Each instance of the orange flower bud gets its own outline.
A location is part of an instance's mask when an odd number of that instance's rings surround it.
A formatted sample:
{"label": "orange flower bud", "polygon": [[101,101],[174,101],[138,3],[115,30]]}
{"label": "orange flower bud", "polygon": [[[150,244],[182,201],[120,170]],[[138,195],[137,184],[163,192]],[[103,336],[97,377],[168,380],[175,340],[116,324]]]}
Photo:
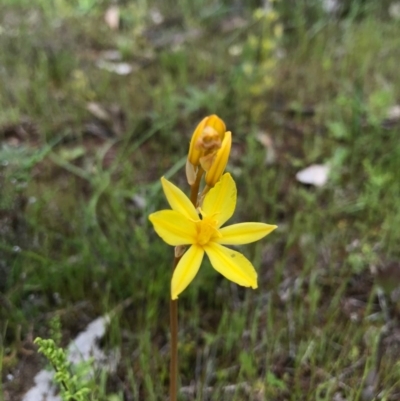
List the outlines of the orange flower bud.
{"label": "orange flower bud", "polygon": [[211,115],[206,117],[199,123],[194,132],[191,139],[187,162],[186,165],[186,173],[189,184],[193,185],[199,165],[206,171],[210,168],[215,155],[221,147],[225,134],[226,127],[224,122],[216,115]]}
{"label": "orange flower bud", "polygon": [[200,157],[213,152],[220,148],[226,129],[225,123],[216,115],[213,115],[206,117],[199,123],[194,132],[191,140],[188,157],[189,162],[194,166],[198,166],[199,164]]}

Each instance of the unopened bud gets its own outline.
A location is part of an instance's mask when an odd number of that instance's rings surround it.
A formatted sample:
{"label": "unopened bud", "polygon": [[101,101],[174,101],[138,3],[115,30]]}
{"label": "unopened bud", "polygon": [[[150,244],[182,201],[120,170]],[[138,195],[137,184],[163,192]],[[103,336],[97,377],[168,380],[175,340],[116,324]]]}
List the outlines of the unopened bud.
{"label": "unopened bud", "polygon": [[228,160],[230,153],[232,141],[231,131],[226,132],[220,148],[215,155],[213,160],[205,176],[205,181],[208,186],[212,187],[218,182],[225,170]]}

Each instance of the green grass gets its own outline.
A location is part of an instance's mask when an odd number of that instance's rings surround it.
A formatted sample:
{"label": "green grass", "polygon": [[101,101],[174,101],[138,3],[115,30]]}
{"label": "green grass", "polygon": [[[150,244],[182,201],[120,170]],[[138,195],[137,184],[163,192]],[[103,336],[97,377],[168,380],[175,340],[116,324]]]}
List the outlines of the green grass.
{"label": "green grass", "polygon": [[[323,13],[317,3],[281,1],[276,8],[285,32],[275,39],[270,22],[258,19],[250,5],[238,10],[227,2],[195,1],[159,4],[151,1],[126,2],[121,7],[121,30],[112,32],[102,21],[107,2],[73,1],[42,2],[4,1],[0,7],[0,262],[0,353],[4,395],[22,390],[17,369],[26,369],[32,337],[48,337],[51,317],[61,316],[64,345],[93,319],[131,298],[131,304],[116,315],[105,341],[106,347],[119,347],[123,356],[116,377],[100,377],[92,399],[114,399],[167,400],[168,386],[168,300],[173,251],[156,236],[146,215],[167,205],[158,180],[163,175],[187,190],[183,167],[191,134],[197,123],[207,114],[218,113],[233,133],[233,148],[228,168],[237,182],[239,197],[235,221],[262,221],[279,225],[279,229],[260,243],[242,248],[259,270],[259,287],[256,291],[240,288],[221,278],[207,262],[180,300],[180,385],[198,390],[186,400],[298,400],[365,399],[365,381],[374,368],[379,372],[375,390],[378,399],[395,400],[398,396],[400,375],[396,355],[399,309],[396,301],[390,302],[390,324],[385,321],[371,268],[399,264],[400,222],[400,159],[399,122],[382,124],[388,109],[399,102],[398,60],[400,55],[400,24],[387,15],[388,2],[350,2],[349,10],[337,19]],[[328,184],[322,188],[306,187],[296,181],[295,172],[313,163],[330,163],[332,170]],[[95,67],[103,50],[119,49],[123,59],[138,70],[123,77]],[[276,158],[266,166],[265,151],[256,138],[261,131],[270,134]],[[96,102],[113,117],[106,123],[99,122],[87,109],[88,102]],[[377,282],[397,287],[399,274],[396,269],[392,275],[379,274]],[[159,27],[148,15],[155,6],[165,18]],[[234,17],[242,19],[236,28],[223,30]],[[15,382],[6,381],[7,374],[15,374]],[[384,286],[388,300],[391,291]]]}

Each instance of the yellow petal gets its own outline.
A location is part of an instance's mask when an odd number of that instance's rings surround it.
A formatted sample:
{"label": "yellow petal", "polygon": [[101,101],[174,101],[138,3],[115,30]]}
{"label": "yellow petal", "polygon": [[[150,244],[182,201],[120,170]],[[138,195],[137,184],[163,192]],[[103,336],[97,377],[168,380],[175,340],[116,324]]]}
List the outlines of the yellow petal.
{"label": "yellow petal", "polygon": [[199,164],[199,160],[202,154],[202,150],[198,148],[197,143],[197,142],[203,133],[206,124],[209,117],[205,117],[197,126],[192,136],[190,144],[188,156],[188,160],[192,165],[196,166]]}
{"label": "yellow petal", "polygon": [[162,210],[149,215],[149,219],[152,223],[157,234],[168,244],[173,246],[193,244],[197,235],[196,224],[178,212],[171,210]]}
{"label": "yellow petal", "polygon": [[217,228],[221,227],[233,214],[236,206],[236,186],[234,181],[230,174],[226,172],[222,177],[220,181],[207,193],[203,201],[202,210],[207,216],[215,216],[216,220],[218,221]]}
{"label": "yellow petal", "polygon": [[188,197],[176,186],[163,177],[162,176],[161,181],[165,195],[172,209],[180,213],[189,219],[197,221],[199,218],[195,208]]}
{"label": "yellow petal", "polygon": [[171,285],[171,299],[177,299],[179,294],[182,293],[195,277],[200,267],[204,254],[204,250],[200,247],[196,245],[192,245],[189,249],[183,256],[179,262],[173,274]]}
{"label": "yellow petal", "polygon": [[220,244],[235,245],[247,244],[253,242],[257,241],[270,233],[278,227],[276,225],[272,225],[261,223],[256,222],[252,223],[248,222],[249,223],[242,223],[236,224],[219,229],[219,233],[221,234],[221,238],[216,238],[215,241]]}
{"label": "yellow petal", "polygon": [[224,134],[226,131],[226,126],[223,120],[216,115],[214,114],[209,116],[206,125],[206,127],[210,127],[214,129],[217,132],[221,139],[223,138]]}
{"label": "yellow petal", "polygon": [[257,274],[252,264],[245,256],[240,253],[216,243],[209,243],[204,249],[210,259],[212,265],[217,271],[228,279],[240,285],[247,287],[257,288]]}
{"label": "yellow petal", "polygon": [[212,187],[218,182],[224,171],[226,167],[229,158],[231,147],[232,140],[231,137],[231,132],[226,132],[220,148],[217,152],[212,163],[205,176],[205,181],[208,186]]}

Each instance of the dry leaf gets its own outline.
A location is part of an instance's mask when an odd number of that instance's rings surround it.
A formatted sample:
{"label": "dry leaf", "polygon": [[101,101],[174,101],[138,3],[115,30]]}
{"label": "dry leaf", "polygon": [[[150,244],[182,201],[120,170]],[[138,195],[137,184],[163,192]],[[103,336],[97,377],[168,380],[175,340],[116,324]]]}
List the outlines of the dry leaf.
{"label": "dry leaf", "polygon": [[394,105],[388,109],[386,116],[381,123],[382,127],[386,129],[390,129],[399,124],[400,120],[400,105]]}
{"label": "dry leaf", "polygon": [[120,51],[111,49],[113,50],[106,50],[101,52],[101,59],[109,61],[119,61],[122,59],[122,55]]}
{"label": "dry leaf", "polygon": [[397,20],[400,19],[400,2],[394,2],[396,3],[391,3],[388,10],[390,17]]}
{"label": "dry leaf", "polygon": [[104,19],[109,28],[113,30],[119,30],[120,12],[119,7],[116,5],[111,5],[106,11],[104,17]]}
{"label": "dry leaf", "polygon": [[270,165],[274,163],[276,159],[276,154],[272,139],[270,135],[264,132],[261,132],[257,134],[257,140],[264,146],[266,150],[265,163],[266,165]]}
{"label": "dry leaf", "polygon": [[296,175],[296,180],[304,184],[312,185],[320,187],[324,185],[327,181],[330,169],[328,165],[318,165],[314,164],[300,171]]}
{"label": "dry leaf", "polygon": [[323,0],[322,2],[322,6],[325,12],[329,14],[335,14],[339,11],[341,6],[339,1],[337,0]]}
{"label": "dry leaf", "polygon": [[259,132],[256,137],[259,142],[265,147],[266,151],[265,163],[266,165],[270,165],[274,163],[276,159],[276,153],[274,148],[272,139],[270,135],[264,132]]}
{"label": "dry leaf", "polygon": [[90,102],[86,105],[86,109],[95,117],[101,121],[108,122],[110,121],[110,116],[108,112],[98,103],[94,102]]}
{"label": "dry leaf", "polygon": [[227,33],[241,29],[247,26],[248,25],[248,21],[244,18],[240,16],[235,16],[222,20],[221,25],[221,30],[223,33]]}
{"label": "dry leaf", "polygon": [[[119,75],[127,75],[131,73],[134,69],[134,68],[131,64],[123,62],[117,63],[110,62],[103,60],[98,60],[96,64],[98,68],[103,69],[107,71],[115,73]],[[135,69],[136,71],[139,67],[137,65]]]}
{"label": "dry leaf", "polygon": [[120,106],[113,104],[108,106],[104,106],[98,103],[94,102],[90,102],[86,105],[86,109],[97,119],[95,121],[86,125],[86,129],[88,133],[101,137],[118,136],[122,135],[126,128],[126,117],[124,112]]}
{"label": "dry leaf", "polygon": [[396,120],[396,121],[400,120],[400,105],[395,105],[390,108],[387,113],[387,118],[391,120]]}
{"label": "dry leaf", "polygon": [[149,14],[152,21],[155,25],[159,25],[163,23],[164,21],[164,17],[160,11],[156,8],[152,8],[151,10],[150,8]]}

